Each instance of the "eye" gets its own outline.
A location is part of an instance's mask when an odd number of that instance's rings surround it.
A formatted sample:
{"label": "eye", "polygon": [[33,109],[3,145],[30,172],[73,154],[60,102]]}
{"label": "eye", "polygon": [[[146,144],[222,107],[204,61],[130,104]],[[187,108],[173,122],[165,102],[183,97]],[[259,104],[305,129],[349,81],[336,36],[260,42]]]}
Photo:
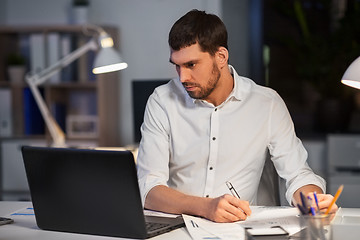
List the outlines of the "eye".
{"label": "eye", "polygon": [[186,64],[186,67],[189,68],[193,68],[197,65],[195,63],[191,62],[190,62]]}

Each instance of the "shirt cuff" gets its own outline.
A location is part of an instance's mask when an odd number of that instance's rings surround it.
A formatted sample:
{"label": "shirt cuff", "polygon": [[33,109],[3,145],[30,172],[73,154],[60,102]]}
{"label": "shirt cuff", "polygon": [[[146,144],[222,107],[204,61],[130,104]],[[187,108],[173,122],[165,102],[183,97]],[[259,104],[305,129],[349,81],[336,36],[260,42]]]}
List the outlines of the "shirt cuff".
{"label": "shirt cuff", "polygon": [[144,181],[139,180],[139,185],[141,197],[141,199],[143,207],[144,207],[145,201],[147,196],[151,189],[155,187],[160,185],[167,186],[167,184],[161,182],[157,179],[153,179],[153,180],[148,179]]}
{"label": "shirt cuff", "polygon": [[315,174],[310,174],[310,177],[309,175],[305,176],[301,175],[296,177],[296,180],[295,178],[287,189],[286,194],[286,198],[291,207],[292,205],[292,201],[294,193],[300,188],[306,185],[315,185],[322,189],[323,193],[326,193],[326,184],[325,180],[321,177]]}

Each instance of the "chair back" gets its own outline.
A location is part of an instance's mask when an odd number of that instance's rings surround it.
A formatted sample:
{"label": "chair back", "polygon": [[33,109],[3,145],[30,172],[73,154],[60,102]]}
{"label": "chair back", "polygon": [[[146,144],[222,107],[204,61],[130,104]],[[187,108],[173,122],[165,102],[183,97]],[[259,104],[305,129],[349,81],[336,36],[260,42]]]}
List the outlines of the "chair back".
{"label": "chair back", "polygon": [[280,191],[279,186],[280,180],[273,163],[270,158],[270,154],[267,154],[267,156],[261,177],[257,195],[257,205],[266,206],[279,206],[281,205],[280,198]]}

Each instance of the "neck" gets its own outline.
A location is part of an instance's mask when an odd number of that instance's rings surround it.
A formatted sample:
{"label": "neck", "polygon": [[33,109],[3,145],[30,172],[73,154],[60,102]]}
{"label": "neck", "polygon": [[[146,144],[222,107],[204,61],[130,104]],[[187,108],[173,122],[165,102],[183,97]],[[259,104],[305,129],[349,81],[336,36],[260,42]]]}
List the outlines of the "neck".
{"label": "neck", "polygon": [[218,84],[214,90],[208,97],[206,100],[207,101],[211,103],[215,106],[218,106],[224,102],[228,97],[232,91],[234,87],[234,82],[233,77],[230,72],[228,67],[224,67],[221,71],[221,76],[219,80]]}

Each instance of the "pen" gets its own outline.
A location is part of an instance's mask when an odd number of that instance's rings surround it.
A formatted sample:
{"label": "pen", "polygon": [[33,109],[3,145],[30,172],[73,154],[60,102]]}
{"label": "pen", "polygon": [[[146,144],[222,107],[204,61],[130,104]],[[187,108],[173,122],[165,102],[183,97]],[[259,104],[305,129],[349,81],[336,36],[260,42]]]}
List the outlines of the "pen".
{"label": "pen", "polygon": [[314,207],[310,207],[310,208],[311,213],[314,217],[316,214]]}
{"label": "pen", "polygon": [[297,206],[300,211],[302,215],[306,215],[308,213],[306,211],[301,204],[297,204]]}
{"label": "pen", "polygon": [[239,200],[240,198],[240,197],[235,189],[232,184],[228,181],[226,181],[226,184],[233,196],[238,198]]}
{"label": "pen", "polygon": [[316,212],[315,214],[315,210],[313,206],[312,205],[312,199],[309,195],[307,198],[308,199],[308,203],[310,210],[309,210],[312,215],[315,216]]}
{"label": "pen", "polygon": [[329,214],[330,211],[332,207],[335,203],[340,195],[342,191],[344,186],[342,185],[341,184],[337,191],[333,199],[325,213],[325,215]]}
{"label": "pen", "polygon": [[304,194],[301,192],[300,191],[300,196],[302,204],[304,210],[308,213],[309,210],[306,202]]}
{"label": "pen", "polygon": [[[239,195],[233,186],[229,181],[226,181],[226,184],[228,188],[234,197],[238,198],[239,200],[240,198],[240,196]],[[240,207],[239,209],[246,215],[247,215]]]}
{"label": "pen", "polygon": [[318,200],[316,192],[313,193],[315,201],[317,207],[317,211],[320,211],[319,204],[318,205]]}

